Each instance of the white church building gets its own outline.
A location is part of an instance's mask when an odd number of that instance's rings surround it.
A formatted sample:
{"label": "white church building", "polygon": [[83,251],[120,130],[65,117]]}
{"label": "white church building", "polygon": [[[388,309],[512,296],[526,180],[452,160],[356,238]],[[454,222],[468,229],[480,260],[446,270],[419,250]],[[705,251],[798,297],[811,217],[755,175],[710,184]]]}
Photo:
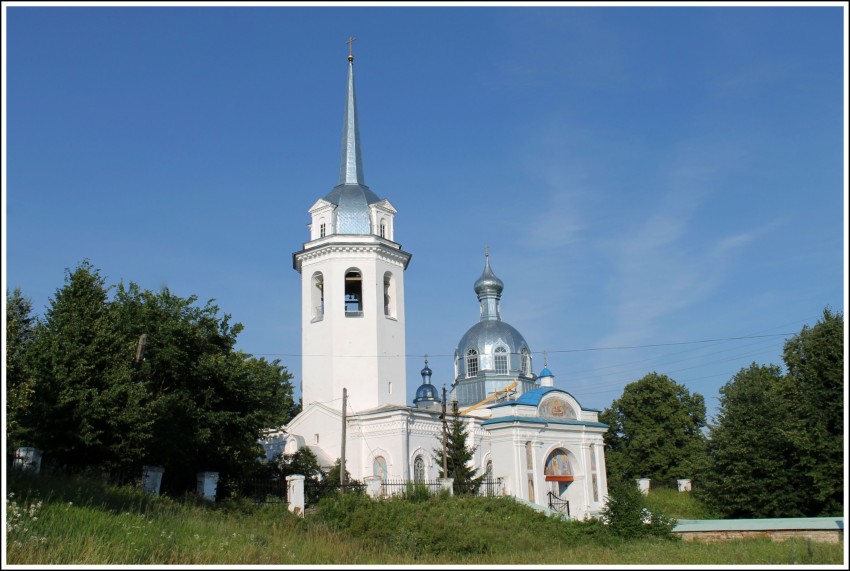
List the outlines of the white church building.
{"label": "white church building", "polygon": [[[310,207],[309,239],[293,256],[293,267],[301,274],[302,322],[302,411],[285,426],[272,433],[264,444],[270,456],[275,450],[292,453],[305,446],[312,450],[322,465],[330,468],[343,453],[343,390],[347,392],[344,451],[348,471],[356,479],[379,475],[383,480],[434,481],[440,472],[433,453],[442,443],[441,402],[426,359],[419,388],[411,402],[408,398],[406,377],[404,273],[412,256],[396,242],[395,207],[374,193],[364,182],[354,84],[353,55],[349,55],[348,78],[338,185]],[[489,256],[485,256],[483,273],[473,286],[480,305],[480,319],[462,336],[455,350],[454,379],[448,401],[456,401],[467,429],[467,444],[474,447],[473,468],[499,484],[502,492],[541,505],[568,502],[571,518],[601,511],[607,492],[603,435],[607,427],[598,421],[598,410],[584,409],[570,393],[554,387],[554,377],[547,367],[534,375],[531,350],[521,334],[500,318],[500,302],[504,284],[491,270]]]}

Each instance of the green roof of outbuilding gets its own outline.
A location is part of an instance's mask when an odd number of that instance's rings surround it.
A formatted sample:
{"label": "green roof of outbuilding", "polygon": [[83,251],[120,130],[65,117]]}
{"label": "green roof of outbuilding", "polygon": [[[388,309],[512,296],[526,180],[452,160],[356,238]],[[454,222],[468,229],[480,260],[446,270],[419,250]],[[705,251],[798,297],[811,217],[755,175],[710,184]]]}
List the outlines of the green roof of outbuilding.
{"label": "green roof of outbuilding", "polygon": [[844,529],[844,517],[815,517],[813,518],[771,518],[749,519],[734,519],[724,520],[720,519],[704,520],[679,520],[673,531],[678,532],[742,531],[781,530],[803,530]]}

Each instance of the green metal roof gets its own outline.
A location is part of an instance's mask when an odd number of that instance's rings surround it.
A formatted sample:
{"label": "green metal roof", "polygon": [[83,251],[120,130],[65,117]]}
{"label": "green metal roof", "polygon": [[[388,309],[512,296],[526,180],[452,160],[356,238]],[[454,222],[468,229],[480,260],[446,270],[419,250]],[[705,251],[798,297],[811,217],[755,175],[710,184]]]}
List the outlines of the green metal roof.
{"label": "green metal roof", "polygon": [[844,529],[844,517],[815,517],[813,518],[771,518],[749,519],[734,519],[724,520],[720,519],[704,520],[678,520],[678,524],[674,527],[673,532],[741,531],[782,530],[825,530]]}

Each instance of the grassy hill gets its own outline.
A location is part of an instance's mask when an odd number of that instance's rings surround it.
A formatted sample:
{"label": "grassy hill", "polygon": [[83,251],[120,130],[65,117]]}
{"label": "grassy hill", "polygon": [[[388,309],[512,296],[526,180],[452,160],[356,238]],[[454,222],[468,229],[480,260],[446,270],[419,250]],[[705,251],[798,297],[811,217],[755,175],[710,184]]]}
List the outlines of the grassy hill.
{"label": "grassy hill", "polygon": [[[316,513],[300,519],[281,506],[258,506],[238,498],[210,505],[189,496],[179,499],[145,494],[134,488],[109,486],[94,479],[48,475],[31,476],[9,471],[7,482],[7,564],[109,564],[113,565],[178,564],[308,565],[313,564],[507,564],[613,565],[634,564],[841,564],[844,546],[797,541],[778,543],[762,540],[709,544],[660,539],[622,540],[607,532],[604,526],[583,522],[558,522],[506,498],[426,498],[374,502],[362,497],[351,496],[323,501]],[[692,518],[696,506],[687,494],[665,498],[660,492],[654,498],[676,505],[669,515]]]}

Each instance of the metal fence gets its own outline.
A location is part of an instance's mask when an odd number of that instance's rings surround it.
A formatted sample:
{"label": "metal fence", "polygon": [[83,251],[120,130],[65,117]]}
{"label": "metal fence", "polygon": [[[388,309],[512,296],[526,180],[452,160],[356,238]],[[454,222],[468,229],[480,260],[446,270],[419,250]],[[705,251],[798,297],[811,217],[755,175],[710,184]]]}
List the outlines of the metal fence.
{"label": "metal fence", "polygon": [[270,504],[281,504],[287,502],[287,483],[285,479],[272,477],[253,477],[251,478],[243,478],[231,480],[224,480],[219,483],[218,495],[220,498],[223,492],[233,494],[250,499],[255,503]]}
{"label": "metal fence", "polygon": [[482,480],[479,485],[478,492],[479,496],[495,497],[504,495],[504,484],[502,478],[492,479]]}
{"label": "metal fence", "polygon": [[[444,487],[439,480],[422,480],[418,481],[406,480],[388,480],[382,482],[381,489],[381,496],[385,497],[417,493],[417,489],[427,489],[432,494],[437,494]],[[501,479],[480,480],[476,487],[474,483],[466,488],[476,490],[475,495],[482,496],[492,497],[504,495],[503,489],[503,483]],[[455,481],[453,493],[458,494],[464,493]]]}
{"label": "metal fence", "polygon": [[556,494],[550,491],[548,494],[548,507],[553,510],[564,514],[570,516],[569,502],[561,498]]}

